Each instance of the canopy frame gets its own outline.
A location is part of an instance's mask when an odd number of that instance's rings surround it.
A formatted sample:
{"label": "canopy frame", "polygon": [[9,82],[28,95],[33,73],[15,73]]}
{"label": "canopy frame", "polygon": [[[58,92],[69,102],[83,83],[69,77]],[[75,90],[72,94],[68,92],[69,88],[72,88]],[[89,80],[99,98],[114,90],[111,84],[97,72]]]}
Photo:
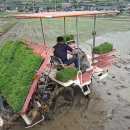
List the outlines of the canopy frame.
{"label": "canopy frame", "polygon": [[40,18],[41,27],[42,31],[42,35],[44,43],[45,46],[46,43],[44,31],[43,25],[42,18]]}
{"label": "canopy frame", "polygon": [[66,40],[66,35],[65,37],[66,33],[66,18],[64,16],[64,30],[65,42]]}
{"label": "canopy frame", "polygon": [[77,42],[78,54],[78,64],[79,68],[78,68],[80,72],[80,62],[79,49],[79,32],[78,21],[78,17],[76,17],[76,28],[77,38]]}
{"label": "canopy frame", "polygon": [[119,11],[70,11],[66,12],[46,12],[40,13],[26,14],[16,14],[12,15],[13,17],[20,18],[26,18],[28,19],[31,18],[29,19],[34,18],[56,18],[67,17],[71,17],[86,16],[92,16],[96,15],[109,14],[119,13]]}
{"label": "canopy frame", "polygon": [[[96,17],[98,16],[94,15],[93,27],[92,36],[93,34],[93,39],[92,52],[93,50],[94,46],[95,48],[96,42]],[[94,58],[94,54],[92,53],[92,60]],[[93,65],[93,60],[92,63]]]}

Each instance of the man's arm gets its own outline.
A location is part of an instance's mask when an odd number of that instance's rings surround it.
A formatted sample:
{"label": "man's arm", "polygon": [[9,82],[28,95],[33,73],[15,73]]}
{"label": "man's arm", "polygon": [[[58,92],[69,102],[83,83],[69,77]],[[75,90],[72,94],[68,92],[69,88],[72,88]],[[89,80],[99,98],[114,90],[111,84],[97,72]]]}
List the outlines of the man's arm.
{"label": "man's arm", "polygon": [[66,48],[70,55],[71,54],[77,54],[78,53],[78,49],[73,49],[69,46],[66,44]]}
{"label": "man's arm", "polygon": [[65,43],[66,50],[72,52],[74,50],[66,44]]}

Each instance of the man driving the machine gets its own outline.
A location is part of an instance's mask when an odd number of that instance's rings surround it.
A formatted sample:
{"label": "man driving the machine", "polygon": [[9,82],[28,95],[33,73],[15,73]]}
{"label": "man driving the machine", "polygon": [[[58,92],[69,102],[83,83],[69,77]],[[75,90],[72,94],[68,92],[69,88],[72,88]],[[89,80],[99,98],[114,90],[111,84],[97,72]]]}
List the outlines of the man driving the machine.
{"label": "man driving the machine", "polygon": [[76,56],[71,57],[73,58],[67,59],[67,51],[74,53],[77,53],[77,50],[73,49],[66,44],[65,43],[63,37],[57,37],[57,44],[52,48],[56,49],[54,51],[54,56],[55,56],[61,59],[61,60],[64,64],[69,65],[73,63],[74,63],[76,68],[80,67],[79,66],[78,59],[78,57]]}

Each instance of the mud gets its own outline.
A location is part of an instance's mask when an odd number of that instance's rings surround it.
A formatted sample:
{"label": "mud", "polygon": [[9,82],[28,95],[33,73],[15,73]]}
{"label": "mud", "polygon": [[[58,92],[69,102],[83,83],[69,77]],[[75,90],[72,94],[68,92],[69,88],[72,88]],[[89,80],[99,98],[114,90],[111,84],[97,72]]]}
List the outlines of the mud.
{"label": "mud", "polygon": [[[98,97],[95,97],[90,100],[92,101],[88,101],[89,100],[85,97],[83,97],[82,93],[75,95],[75,99],[73,105],[71,106],[63,106],[59,108],[56,110],[54,116],[53,114],[53,119],[49,121],[44,121],[43,123],[39,124],[36,126],[32,128],[29,129],[34,130],[38,129],[40,130],[44,129],[45,130],[50,130],[54,129],[54,130],[58,129],[67,130],[84,130],[89,129],[96,130],[103,130],[101,129],[105,127],[102,124],[104,120],[104,118],[102,118],[101,114],[105,116],[102,107],[103,109],[103,100]],[[19,130],[25,129],[23,125],[22,126],[20,122],[20,125],[17,125],[12,129]],[[88,106],[88,102],[89,102],[89,108]],[[98,129],[97,128],[98,126]]]}

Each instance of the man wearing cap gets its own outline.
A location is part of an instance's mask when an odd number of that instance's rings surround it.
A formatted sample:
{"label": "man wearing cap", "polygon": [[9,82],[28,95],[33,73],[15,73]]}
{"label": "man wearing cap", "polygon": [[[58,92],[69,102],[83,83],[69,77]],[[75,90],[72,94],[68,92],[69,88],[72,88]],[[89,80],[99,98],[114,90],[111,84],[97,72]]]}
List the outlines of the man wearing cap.
{"label": "man wearing cap", "polygon": [[69,51],[73,53],[77,53],[77,50],[73,49],[66,44],[65,43],[63,37],[57,37],[57,44],[52,48],[56,49],[54,51],[54,56],[55,56],[61,59],[61,60],[64,64],[69,65],[73,63],[74,63],[76,68],[80,67],[79,66],[78,61],[78,57],[75,56],[69,59],[67,59],[67,51]]}

